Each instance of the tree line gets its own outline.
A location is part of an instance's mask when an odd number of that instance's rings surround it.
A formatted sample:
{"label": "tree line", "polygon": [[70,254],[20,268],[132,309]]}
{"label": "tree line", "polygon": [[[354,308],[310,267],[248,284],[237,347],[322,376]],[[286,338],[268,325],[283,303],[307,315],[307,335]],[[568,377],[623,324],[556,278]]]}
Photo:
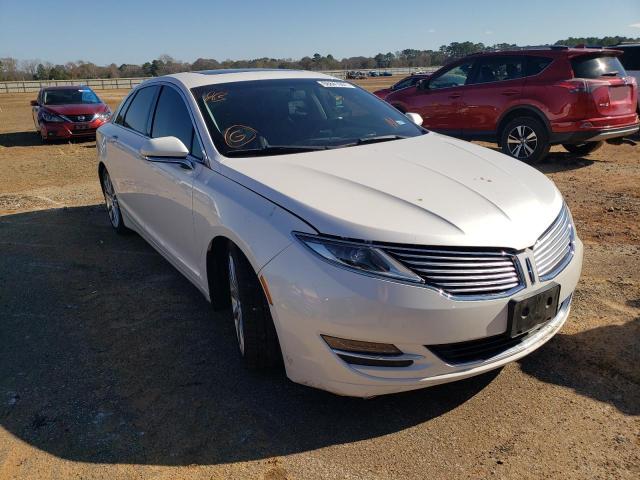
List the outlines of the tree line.
{"label": "tree line", "polygon": [[[330,54],[325,56],[318,53],[296,60],[290,59],[261,58],[249,60],[223,60],[199,58],[192,63],[177,60],[168,55],[162,55],[158,58],[140,65],[128,64],[99,66],[91,62],[81,60],[62,64],[54,64],[37,60],[19,60],[10,57],[0,58],[0,81],[23,80],[51,80],[140,77],[155,76],[188,71],[228,68],[266,68],[320,70],[364,70],[395,67],[424,67],[445,65],[449,62],[473,53],[517,47],[517,45],[504,43],[488,45],[466,41],[467,42],[453,42],[436,50],[407,49],[395,52],[381,53],[371,57],[359,56],[337,59]],[[555,42],[555,45],[575,46],[579,44],[609,46],[628,41],[636,41],[640,42],[640,38],[632,38],[617,36],[599,38],[595,37],[577,38],[571,37]]]}

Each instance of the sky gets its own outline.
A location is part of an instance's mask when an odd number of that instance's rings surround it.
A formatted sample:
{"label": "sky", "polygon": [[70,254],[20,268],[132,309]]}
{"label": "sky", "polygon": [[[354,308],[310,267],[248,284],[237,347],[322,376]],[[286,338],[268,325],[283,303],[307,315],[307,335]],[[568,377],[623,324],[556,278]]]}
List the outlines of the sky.
{"label": "sky", "polygon": [[537,0],[530,2],[494,0],[475,1],[387,0],[317,0],[242,0],[228,1],[206,0],[108,0],[94,1],[40,0],[0,0],[0,57],[11,56],[22,60],[37,59],[58,63],[81,60],[90,61],[100,65],[130,63],[139,64],[167,54],[177,59],[191,62],[200,57],[220,60],[268,57],[297,59],[314,53],[331,54],[337,58],[360,55],[368,56],[407,48],[434,49],[454,41],[482,42],[490,45],[503,42],[524,45],[544,44],[568,37],[619,35],[640,38],[640,0]]}

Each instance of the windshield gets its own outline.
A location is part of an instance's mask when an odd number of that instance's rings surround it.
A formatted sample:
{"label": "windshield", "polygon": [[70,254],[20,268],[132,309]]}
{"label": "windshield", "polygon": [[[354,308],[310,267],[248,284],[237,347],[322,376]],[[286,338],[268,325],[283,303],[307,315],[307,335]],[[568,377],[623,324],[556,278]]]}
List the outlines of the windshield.
{"label": "windshield", "polygon": [[427,133],[394,108],[358,87],[344,81],[321,79],[284,79],[237,82],[211,85],[192,89],[217,148],[224,156],[242,156],[271,155],[350,146],[379,141],[384,141],[417,136]]}
{"label": "windshield", "polygon": [[79,88],[74,88],[65,89],[45,90],[43,93],[43,105],[59,105],[82,104],[98,104],[102,102],[92,90]]}

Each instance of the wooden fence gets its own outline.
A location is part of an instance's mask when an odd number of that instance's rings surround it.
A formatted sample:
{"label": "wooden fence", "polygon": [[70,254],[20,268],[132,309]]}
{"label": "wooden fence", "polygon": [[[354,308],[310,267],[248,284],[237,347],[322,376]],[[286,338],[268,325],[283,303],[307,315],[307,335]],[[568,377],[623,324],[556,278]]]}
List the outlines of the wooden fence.
{"label": "wooden fence", "polygon": [[[97,90],[110,89],[129,89],[138,84],[151,77],[141,77],[137,78],[117,78],[95,79],[50,80],[22,81],[16,81],[0,82],[0,94],[7,93],[17,93],[38,92],[41,88],[50,86],[81,85],[85,85]],[[412,67],[407,67],[403,68],[373,69],[376,72],[388,72],[395,76],[398,75],[406,75],[419,71],[434,71],[437,67],[418,68]],[[336,70],[334,71],[323,71],[323,73],[340,78],[346,78],[347,70]],[[368,74],[368,70],[356,70]]]}

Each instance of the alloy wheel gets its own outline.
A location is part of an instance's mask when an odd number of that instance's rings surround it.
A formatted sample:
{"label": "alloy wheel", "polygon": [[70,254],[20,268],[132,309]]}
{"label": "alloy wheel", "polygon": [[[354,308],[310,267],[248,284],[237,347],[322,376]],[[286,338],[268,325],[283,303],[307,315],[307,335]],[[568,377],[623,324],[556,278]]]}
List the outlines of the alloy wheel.
{"label": "alloy wheel", "polygon": [[238,282],[235,263],[232,255],[230,254],[228,258],[230,291],[232,314],[235,326],[239,347],[243,356],[245,352],[244,331],[242,307],[240,297],[240,290]]}
{"label": "alloy wheel", "polygon": [[117,228],[120,223],[120,211],[117,197],[114,190],[113,186],[108,173],[105,171],[102,177],[103,189],[107,211],[111,222],[113,227]]}
{"label": "alloy wheel", "polygon": [[538,145],[538,138],[534,130],[528,126],[524,125],[518,125],[510,131],[507,138],[508,150],[511,156],[520,159],[525,159],[530,157],[535,151]]}

